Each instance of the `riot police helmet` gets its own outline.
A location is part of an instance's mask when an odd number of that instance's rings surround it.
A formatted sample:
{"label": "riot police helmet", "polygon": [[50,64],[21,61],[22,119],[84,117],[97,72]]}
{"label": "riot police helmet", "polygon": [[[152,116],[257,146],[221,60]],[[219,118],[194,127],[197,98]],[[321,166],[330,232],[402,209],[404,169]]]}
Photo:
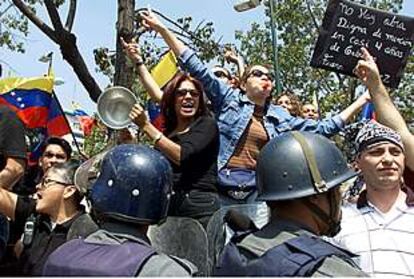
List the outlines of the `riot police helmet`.
{"label": "riot police helmet", "polygon": [[348,168],[347,163],[341,152],[332,141],[325,137],[314,133],[293,131],[294,132],[288,132],[268,142],[262,149],[258,158],[257,167],[256,180],[258,187],[258,195],[257,200],[266,201],[279,201],[295,199],[309,196],[326,192],[331,189],[338,186],[345,181],[356,175],[355,172]]}
{"label": "riot police helmet", "polygon": [[91,188],[90,195],[93,210],[100,216],[111,218],[121,221],[148,225],[158,223],[166,218],[168,208],[172,190],[172,169],[167,159],[159,152],[147,146],[134,144],[123,144],[115,147],[108,152],[103,158],[97,178]]}

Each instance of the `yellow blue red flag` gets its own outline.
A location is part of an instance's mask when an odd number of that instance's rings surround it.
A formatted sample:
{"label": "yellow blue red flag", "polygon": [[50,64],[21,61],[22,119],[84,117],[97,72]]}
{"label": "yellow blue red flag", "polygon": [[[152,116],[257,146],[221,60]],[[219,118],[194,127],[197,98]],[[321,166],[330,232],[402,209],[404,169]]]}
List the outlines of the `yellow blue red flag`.
{"label": "yellow blue red flag", "polygon": [[[38,137],[41,133],[43,138],[50,136],[61,136],[70,133],[70,129],[53,92],[54,78],[52,74],[47,76],[28,78],[15,77],[0,79],[0,104],[5,104],[15,111],[26,127],[27,130]],[[34,150],[29,147],[29,150]]]}

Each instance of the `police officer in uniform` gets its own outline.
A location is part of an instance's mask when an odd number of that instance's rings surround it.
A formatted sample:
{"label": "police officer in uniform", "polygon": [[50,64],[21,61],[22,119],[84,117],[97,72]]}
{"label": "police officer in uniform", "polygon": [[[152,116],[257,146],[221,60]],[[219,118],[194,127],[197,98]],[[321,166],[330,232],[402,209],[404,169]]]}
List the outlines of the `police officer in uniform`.
{"label": "police officer in uniform", "polygon": [[340,229],[341,212],[340,208],[341,198],[339,187],[341,183],[354,176],[354,172],[349,169],[341,153],[334,143],[322,136],[306,132],[289,132],[276,139],[271,140],[262,150],[259,157],[257,171],[257,182],[259,193],[258,200],[266,201],[271,211],[271,218],[269,223],[260,230],[252,230],[242,233],[237,233],[223,250],[215,270],[215,275],[228,276],[299,276],[303,277],[318,276],[334,277],[341,276],[366,276],[351,259],[356,256],[323,240],[320,236],[334,236]]}
{"label": "police officer in uniform", "polygon": [[160,277],[169,276],[182,277],[191,275],[197,270],[192,264],[185,260],[160,254],[152,247],[146,235],[149,225],[158,223],[166,218],[168,206],[171,194],[172,180],[172,172],[168,161],[158,152],[149,147],[131,144],[124,144],[116,147],[109,151],[103,159],[98,178],[92,186],[90,197],[92,205],[92,211],[101,229],[85,239],[71,240],[50,255],[44,269],[44,275],[51,276],[120,276],[124,277],[139,276],[155,276]]}

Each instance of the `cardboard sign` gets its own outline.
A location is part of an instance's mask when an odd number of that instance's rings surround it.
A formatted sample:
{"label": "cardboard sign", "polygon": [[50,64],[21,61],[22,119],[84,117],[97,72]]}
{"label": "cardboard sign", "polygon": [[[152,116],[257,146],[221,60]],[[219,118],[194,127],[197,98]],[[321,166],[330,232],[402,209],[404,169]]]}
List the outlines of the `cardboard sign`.
{"label": "cardboard sign", "polygon": [[331,0],[328,5],[323,21],[311,61],[311,66],[325,69],[352,76],[355,76],[352,72],[358,61],[362,56],[361,47],[365,47],[375,59],[380,71],[382,78],[384,84],[393,88],[397,88],[403,74],[410,52],[414,45],[414,18],[394,14],[371,8],[345,0]]}

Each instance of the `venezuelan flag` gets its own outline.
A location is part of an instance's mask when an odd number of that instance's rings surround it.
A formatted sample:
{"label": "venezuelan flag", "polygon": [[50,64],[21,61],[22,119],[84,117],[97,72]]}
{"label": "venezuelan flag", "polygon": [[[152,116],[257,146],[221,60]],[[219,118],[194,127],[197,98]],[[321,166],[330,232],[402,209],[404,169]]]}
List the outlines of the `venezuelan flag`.
{"label": "venezuelan flag", "polygon": [[36,162],[40,154],[40,147],[43,140],[50,136],[61,136],[70,133],[70,128],[67,123],[65,117],[61,111],[59,104],[53,93],[54,78],[52,74],[47,76],[28,78],[13,77],[0,80],[0,103],[8,106],[15,111],[26,127],[28,137],[33,136],[37,138],[29,149],[30,150],[29,159],[31,163]]}
{"label": "venezuelan flag", "polygon": [[47,128],[48,134],[50,136],[61,136],[71,132],[60,109],[56,99],[53,94],[54,76],[43,76],[45,77],[24,78],[16,77],[8,78],[0,80],[0,102],[10,107],[15,111],[27,128],[31,129],[36,128]]}
{"label": "venezuelan flag", "polygon": [[16,111],[16,112],[27,128],[32,128],[47,127],[48,111],[51,100],[51,93],[53,89],[53,77],[31,78],[25,78],[13,77],[0,80],[0,103],[7,105]]}

